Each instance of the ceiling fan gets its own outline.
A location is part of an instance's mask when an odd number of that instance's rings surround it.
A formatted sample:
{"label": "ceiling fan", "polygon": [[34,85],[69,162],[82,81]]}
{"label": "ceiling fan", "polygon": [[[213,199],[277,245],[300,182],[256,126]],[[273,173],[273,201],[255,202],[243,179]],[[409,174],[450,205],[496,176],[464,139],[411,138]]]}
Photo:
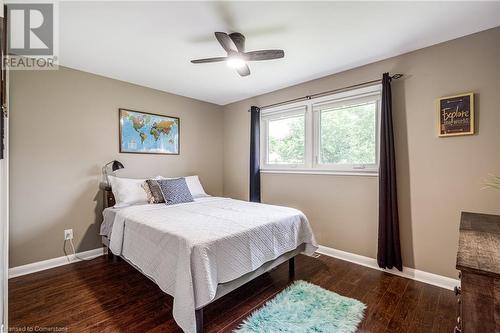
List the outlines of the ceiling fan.
{"label": "ceiling fan", "polygon": [[284,58],[284,50],[262,50],[245,52],[245,38],[242,34],[237,32],[229,34],[222,32],[215,32],[215,36],[216,38],[227,53],[227,57],[219,57],[191,60],[193,64],[204,63],[219,62],[226,61],[228,66],[235,69],[240,76],[247,76],[250,74],[250,70],[247,64],[248,61],[257,61]]}

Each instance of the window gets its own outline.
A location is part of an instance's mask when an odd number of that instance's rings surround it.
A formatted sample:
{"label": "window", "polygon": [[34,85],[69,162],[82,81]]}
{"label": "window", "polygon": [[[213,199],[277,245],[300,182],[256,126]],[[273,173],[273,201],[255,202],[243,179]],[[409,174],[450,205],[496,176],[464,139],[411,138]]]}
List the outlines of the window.
{"label": "window", "polygon": [[270,119],[268,123],[268,136],[269,140],[268,151],[268,164],[304,164],[305,160],[305,147],[304,126],[305,124],[304,115],[294,115],[292,116],[274,119]]}
{"label": "window", "polygon": [[261,163],[263,171],[270,170],[278,171],[317,172],[322,173],[327,172],[376,173],[378,169],[378,145],[380,98],[380,86],[378,85],[313,99],[274,109],[264,110],[261,116],[261,145],[262,159]]}

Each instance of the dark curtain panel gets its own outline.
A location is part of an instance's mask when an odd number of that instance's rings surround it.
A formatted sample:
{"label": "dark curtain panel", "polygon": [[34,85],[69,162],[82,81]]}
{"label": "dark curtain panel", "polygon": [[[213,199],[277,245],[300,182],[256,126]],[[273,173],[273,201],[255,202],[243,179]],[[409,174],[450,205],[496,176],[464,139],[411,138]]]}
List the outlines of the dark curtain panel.
{"label": "dark curtain panel", "polygon": [[378,250],[377,257],[378,265],[382,268],[391,268],[395,267],[401,271],[402,269],[402,263],[400,247],[399,226],[396,180],[396,169],[392,113],[391,90],[391,78],[388,73],[384,73],[382,81],[381,129],[380,130],[380,158],[379,181],[379,218],[378,241]]}
{"label": "dark curtain panel", "polygon": [[252,106],[250,111],[251,113],[250,136],[250,193],[249,197],[250,201],[255,202],[261,202],[260,185],[260,107]]}

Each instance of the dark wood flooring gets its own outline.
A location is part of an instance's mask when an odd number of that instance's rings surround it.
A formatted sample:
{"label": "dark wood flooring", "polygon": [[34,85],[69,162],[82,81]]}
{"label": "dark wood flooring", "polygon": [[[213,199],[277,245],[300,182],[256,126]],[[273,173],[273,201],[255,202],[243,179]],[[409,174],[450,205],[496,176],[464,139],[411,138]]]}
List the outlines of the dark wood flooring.
{"label": "dark wood flooring", "polygon": [[[112,263],[105,256],[92,260],[68,265],[16,278],[9,279],[9,327],[32,327],[67,328],[67,332],[181,332],[172,317],[172,298],[162,292],[154,283],[123,261]],[[359,332],[453,332],[456,300],[451,291],[389,274],[326,256],[315,258],[299,256],[296,261],[296,279],[305,280],[346,296],[355,298],[367,304],[365,317],[359,328]],[[205,332],[231,332],[251,313],[282,290],[289,284],[287,263],[265,274],[209,305],[205,309]]]}

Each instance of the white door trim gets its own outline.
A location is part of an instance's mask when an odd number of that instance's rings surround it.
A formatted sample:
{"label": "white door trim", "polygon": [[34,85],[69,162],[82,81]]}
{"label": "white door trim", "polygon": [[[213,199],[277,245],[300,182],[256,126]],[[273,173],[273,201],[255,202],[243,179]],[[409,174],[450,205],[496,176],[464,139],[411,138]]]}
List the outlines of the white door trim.
{"label": "white door trim", "polygon": [[[0,161],[0,247],[1,245],[0,254],[0,270],[1,274],[0,279],[1,297],[1,312],[2,316],[1,320],[2,332],[8,327],[8,322],[9,318],[8,314],[9,296],[9,246],[9,119],[7,115],[4,122],[4,159]],[[5,107],[9,110],[9,74],[8,70],[5,70],[6,103]],[[0,0],[0,16],[4,18],[4,1]],[[3,111],[0,104],[0,112],[4,112]]]}
{"label": "white door trim", "polygon": [[[4,121],[4,159],[0,161],[0,245],[1,249],[0,268],[1,275],[0,279],[1,283],[0,287],[1,308],[1,312],[2,316],[1,320],[2,332],[8,327],[8,292],[9,240],[9,148],[9,120],[7,115]],[[9,88],[8,84],[9,80],[9,75],[8,70],[5,70],[6,89],[5,93],[7,98],[5,98],[7,110],[9,110]],[[4,18],[4,1],[0,0],[0,16]],[[0,112],[4,112],[3,111],[0,104]],[[4,62],[1,58],[0,61]]]}

